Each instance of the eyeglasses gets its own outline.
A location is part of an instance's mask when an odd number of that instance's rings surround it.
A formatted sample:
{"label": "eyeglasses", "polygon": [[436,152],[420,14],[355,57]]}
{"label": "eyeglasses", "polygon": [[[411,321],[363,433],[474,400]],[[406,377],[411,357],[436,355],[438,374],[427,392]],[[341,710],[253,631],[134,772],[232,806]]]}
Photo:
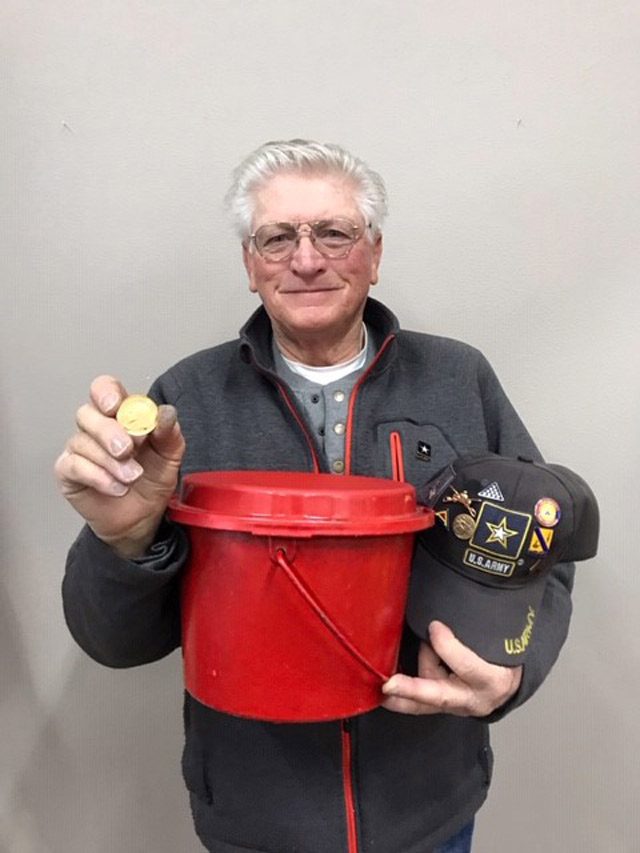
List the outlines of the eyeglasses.
{"label": "eyeglasses", "polygon": [[268,223],[260,227],[249,238],[259,253],[265,260],[274,262],[286,260],[293,254],[302,236],[308,237],[317,251],[327,258],[337,259],[346,257],[365,231],[348,219],[336,218],[313,222],[295,223],[284,222]]}

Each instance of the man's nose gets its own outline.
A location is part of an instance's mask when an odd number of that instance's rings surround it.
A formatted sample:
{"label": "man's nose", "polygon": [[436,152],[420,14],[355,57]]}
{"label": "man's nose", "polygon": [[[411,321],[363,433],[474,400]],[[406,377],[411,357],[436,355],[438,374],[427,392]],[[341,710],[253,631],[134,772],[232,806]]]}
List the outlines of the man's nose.
{"label": "man's nose", "polygon": [[291,269],[301,275],[307,275],[314,274],[326,268],[326,259],[317,249],[314,245],[311,234],[307,232],[300,232],[298,236],[298,241],[295,249],[291,257]]}

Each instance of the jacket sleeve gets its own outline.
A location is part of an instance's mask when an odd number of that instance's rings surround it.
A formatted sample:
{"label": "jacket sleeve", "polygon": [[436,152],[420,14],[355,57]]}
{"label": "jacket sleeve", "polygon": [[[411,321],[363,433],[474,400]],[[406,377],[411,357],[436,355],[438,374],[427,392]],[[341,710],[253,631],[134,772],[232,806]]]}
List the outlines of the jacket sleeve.
{"label": "jacket sleeve", "polygon": [[[571,599],[575,570],[574,563],[559,563],[553,567],[548,577],[542,602],[537,616],[534,634],[524,667],[522,681],[518,692],[502,707],[486,718],[487,722],[494,722],[521,705],[535,693],[551,670],[567,637],[572,608]],[[489,448],[493,452],[507,456],[521,456],[542,462],[542,456],[505,393],[489,363],[481,356],[478,374],[479,389],[482,397]]]}
{"label": "jacket sleeve", "polygon": [[111,667],[129,667],[154,661],[168,654],[180,644],[179,574],[189,552],[186,537],[181,528],[164,521],[154,544],[143,558],[133,561],[121,558],[85,525],[69,552],[62,588],[64,615],[71,634],[84,651],[96,661]]}
{"label": "jacket sleeve", "polygon": [[[179,574],[188,557],[188,541],[183,529],[165,519],[145,557],[133,561],[121,558],[85,525],[69,551],[62,587],[64,616],[71,634],[83,650],[96,661],[111,667],[130,667],[157,660],[168,654],[180,644]],[[167,395],[161,381],[156,381],[148,394],[159,403],[169,402],[175,391],[172,387]]]}

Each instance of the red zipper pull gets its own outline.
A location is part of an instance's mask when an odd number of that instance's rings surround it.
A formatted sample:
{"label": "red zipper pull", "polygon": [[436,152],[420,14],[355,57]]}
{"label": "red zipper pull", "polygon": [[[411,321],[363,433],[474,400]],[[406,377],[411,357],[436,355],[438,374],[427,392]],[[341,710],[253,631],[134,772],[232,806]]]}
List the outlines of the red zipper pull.
{"label": "red zipper pull", "polygon": [[392,479],[399,482],[405,482],[404,459],[403,454],[402,439],[399,432],[395,431],[390,433],[390,441],[392,468]]}

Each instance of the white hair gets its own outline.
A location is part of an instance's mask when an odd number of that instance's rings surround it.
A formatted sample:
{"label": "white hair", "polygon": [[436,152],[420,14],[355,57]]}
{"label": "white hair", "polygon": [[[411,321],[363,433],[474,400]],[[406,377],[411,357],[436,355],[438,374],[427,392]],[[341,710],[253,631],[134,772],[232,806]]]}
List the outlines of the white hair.
{"label": "white hair", "polygon": [[275,141],[265,143],[245,158],[233,172],[233,183],[224,199],[235,229],[243,242],[250,235],[255,207],[255,193],[276,175],[285,172],[309,175],[333,175],[344,176],[354,184],[356,203],[367,225],[367,233],[372,240],[381,233],[382,224],[387,212],[386,189],[382,178],[363,161],[336,144],[297,139],[286,141]]}

